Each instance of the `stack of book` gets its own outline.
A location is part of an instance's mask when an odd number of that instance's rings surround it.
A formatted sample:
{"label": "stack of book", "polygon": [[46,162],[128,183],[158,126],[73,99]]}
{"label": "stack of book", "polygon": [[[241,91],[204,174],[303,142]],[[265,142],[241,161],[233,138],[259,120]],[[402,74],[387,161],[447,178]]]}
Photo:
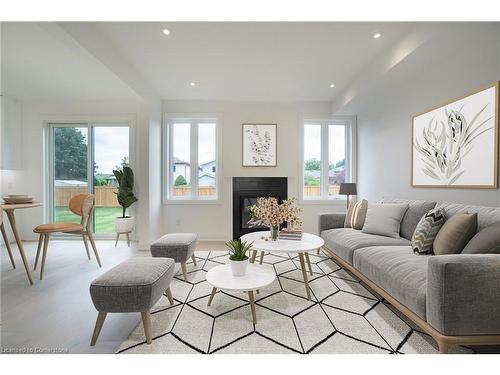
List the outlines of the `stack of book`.
{"label": "stack of book", "polygon": [[302,230],[292,229],[285,228],[280,231],[280,239],[287,240],[301,240],[302,238]]}

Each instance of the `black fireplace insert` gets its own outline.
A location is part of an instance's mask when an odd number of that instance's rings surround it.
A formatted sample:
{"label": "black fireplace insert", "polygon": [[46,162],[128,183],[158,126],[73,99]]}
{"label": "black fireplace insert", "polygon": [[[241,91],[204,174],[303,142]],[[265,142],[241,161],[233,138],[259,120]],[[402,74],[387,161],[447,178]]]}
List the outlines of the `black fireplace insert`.
{"label": "black fireplace insert", "polygon": [[257,198],[262,197],[276,197],[280,203],[287,198],[287,177],[233,177],[233,239],[236,239],[247,233],[269,229],[265,227],[250,227],[247,223],[250,218],[248,208],[257,203]]}

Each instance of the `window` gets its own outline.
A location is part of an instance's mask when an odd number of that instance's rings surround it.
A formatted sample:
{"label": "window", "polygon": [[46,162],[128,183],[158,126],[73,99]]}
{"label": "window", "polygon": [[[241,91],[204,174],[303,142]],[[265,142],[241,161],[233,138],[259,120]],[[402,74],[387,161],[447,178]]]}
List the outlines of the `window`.
{"label": "window", "polygon": [[342,119],[332,119],[328,120],[305,120],[303,126],[303,158],[302,171],[303,177],[302,182],[303,200],[318,200],[339,199],[338,193],[340,184],[351,180],[352,171],[350,169],[351,142],[352,120]]}
{"label": "window", "polygon": [[218,196],[217,153],[218,155],[217,124],[217,119],[169,119],[166,125],[165,133],[167,137],[168,145],[166,155],[166,181],[167,185],[166,190],[167,200],[216,200]]}
{"label": "window", "polygon": [[114,234],[114,219],[122,214],[122,210],[116,199],[117,183],[112,170],[129,164],[129,124],[90,124],[86,123],[72,124],[53,123],[49,127],[50,154],[49,171],[50,195],[49,216],[52,222],[80,222],[80,217],[72,213],[67,206],[73,196],[80,194],[95,194],[95,207],[93,221],[94,233],[99,234]]}

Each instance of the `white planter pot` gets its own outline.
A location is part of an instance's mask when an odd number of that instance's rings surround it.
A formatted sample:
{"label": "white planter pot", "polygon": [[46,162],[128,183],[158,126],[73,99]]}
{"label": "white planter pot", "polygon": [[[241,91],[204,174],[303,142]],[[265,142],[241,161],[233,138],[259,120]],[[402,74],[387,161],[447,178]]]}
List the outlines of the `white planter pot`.
{"label": "white planter pot", "polygon": [[124,217],[126,218],[121,217],[117,217],[115,220],[115,229],[116,233],[129,233],[133,230],[134,226],[134,218],[132,217]]}
{"label": "white planter pot", "polygon": [[244,276],[246,273],[247,266],[248,264],[248,260],[240,261],[236,261],[230,260],[231,268],[233,276]]}

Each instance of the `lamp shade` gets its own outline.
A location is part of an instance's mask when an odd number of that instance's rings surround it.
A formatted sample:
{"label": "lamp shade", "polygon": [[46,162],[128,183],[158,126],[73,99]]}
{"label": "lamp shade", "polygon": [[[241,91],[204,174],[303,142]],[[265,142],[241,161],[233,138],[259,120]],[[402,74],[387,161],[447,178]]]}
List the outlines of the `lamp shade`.
{"label": "lamp shade", "polygon": [[340,186],[339,191],[339,195],[357,195],[356,183],[341,183]]}

